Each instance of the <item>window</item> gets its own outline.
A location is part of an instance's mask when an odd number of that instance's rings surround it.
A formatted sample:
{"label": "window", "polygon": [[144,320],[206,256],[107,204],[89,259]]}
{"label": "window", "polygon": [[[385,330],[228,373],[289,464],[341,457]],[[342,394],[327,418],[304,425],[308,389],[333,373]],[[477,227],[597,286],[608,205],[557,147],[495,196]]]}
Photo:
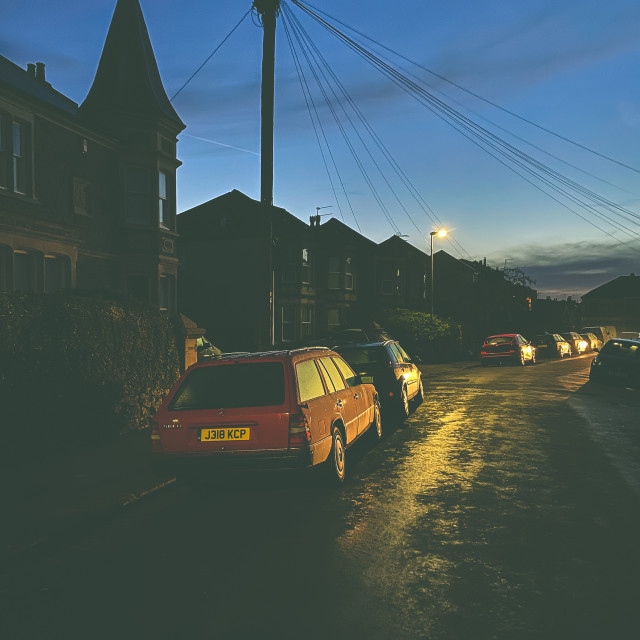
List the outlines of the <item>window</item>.
{"label": "window", "polygon": [[345,262],[344,287],[345,289],[350,290],[354,289],[354,280],[352,262],[352,257],[346,257]]}
{"label": "window", "polygon": [[329,332],[336,331],[340,328],[340,309],[329,309],[328,312],[328,320],[327,320]]}
{"label": "window", "polygon": [[354,386],[359,383],[356,375],[349,365],[341,358],[333,358],[333,360],[340,371],[348,386],[350,387]]}
{"label": "window", "polygon": [[319,363],[325,374],[325,379],[330,391],[337,391],[345,389],[346,385],[340,374],[336,365],[330,357],[324,357],[319,359]]}
{"label": "window", "polygon": [[28,124],[16,121],[5,115],[0,115],[0,188],[24,195],[29,194],[30,157],[31,157],[29,136],[30,128]]}
{"label": "window", "polygon": [[395,344],[390,344],[389,348],[395,358],[396,362],[400,364],[404,362],[404,359],[403,354],[399,347]]}
{"label": "window", "polygon": [[12,126],[12,158],[13,180],[13,191],[17,193],[26,194],[26,140],[24,125],[13,121]]}
{"label": "window", "polygon": [[307,248],[303,248],[302,251],[301,274],[301,282],[308,285],[311,281],[311,273],[309,255],[309,251]]}
{"label": "window", "polygon": [[0,188],[4,189],[8,189],[8,153],[9,153],[7,137],[5,131],[7,118],[1,115],[0,116]]}
{"label": "window", "polygon": [[313,319],[313,305],[302,305],[301,310],[301,328],[302,338],[312,337]]}
{"label": "window", "polygon": [[167,194],[167,174],[163,172],[159,172],[158,208],[159,222],[160,225],[168,228],[169,216],[169,206]]}
{"label": "window", "polygon": [[395,269],[394,284],[394,292],[397,296],[402,294],[402,285],[401,272],[400,268]]}
{"label": "window", "polygon": [[295,337],[295,307],[282,307],[282,342],[294,341]]}
{"label": "window", "polygon": [[136,224],[149,224],[149,219],[150,196],[149,187],[150,178],[148,169],[133,167],[126,168],[125,181],[125,221]]}
{"label": "window", "polygon": [[266,406],[279,406],[283,404],[285,397],[284,372],[282,362],[247,362],[225,364],[194,369],[186,378],[169,405],[169,411],[188,410],[208,410],[212,409]]}
{"label": "window", "polygon": [[172,311],[174,306],[173,302],[175,294],[174,280],[172,276],[162,275],[159,280],[158,301],[160,310],[165,311]]}
{"label": "window", "polygon": [[300,402],[305,402],[312,399],[325,395],[325,391],[321,376],[317,368],[314,360],[307,360],[296,364],[295,368],[299,394]]}
{"label": "window", "polygon": [[76,178],[73,178],[73,209],[75,214],[82,215],[88,215],[88,198],[89,184],[86,182]]}
{"label": "window", "polygon": [[328,281],[327,285],[329,289],[340,289],[340,259],[336,256],[330,256],[328,260]]}

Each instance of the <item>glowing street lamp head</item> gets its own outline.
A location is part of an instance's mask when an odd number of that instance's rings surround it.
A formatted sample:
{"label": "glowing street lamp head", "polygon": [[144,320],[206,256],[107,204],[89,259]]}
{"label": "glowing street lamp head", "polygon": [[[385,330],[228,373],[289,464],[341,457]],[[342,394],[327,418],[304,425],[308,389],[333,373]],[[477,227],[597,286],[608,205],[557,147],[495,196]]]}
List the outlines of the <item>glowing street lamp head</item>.
{"label": "glowing street lamp head", "polygon": [[445,237],[448,233],[449,232],[445,229],[439,229],[441,230],[429,232],[432,237],[435,236],[441,238]]}

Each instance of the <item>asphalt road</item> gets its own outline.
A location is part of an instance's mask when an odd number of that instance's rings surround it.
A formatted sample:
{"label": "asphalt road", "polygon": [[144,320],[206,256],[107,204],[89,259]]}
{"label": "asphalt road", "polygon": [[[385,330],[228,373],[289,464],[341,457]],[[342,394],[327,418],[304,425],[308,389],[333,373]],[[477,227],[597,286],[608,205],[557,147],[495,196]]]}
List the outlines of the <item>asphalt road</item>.
{"label": "asphalt road", "polygon": [[417,638],[460,639],[637,638],[640,625],[640,544],[640,393],[587,384],[589,356],[533,365],[448,370],[426,382],[426,400],[403,425],[386,420],[384,441],[350,450],[348,483],[342,489],[329,489],[318,474],[268,474],[222,477],[197,487],[179,482],[94,530],[16,568],[3,593],[2,638],[83,638],[266,639],[311,638],[403,640]]}

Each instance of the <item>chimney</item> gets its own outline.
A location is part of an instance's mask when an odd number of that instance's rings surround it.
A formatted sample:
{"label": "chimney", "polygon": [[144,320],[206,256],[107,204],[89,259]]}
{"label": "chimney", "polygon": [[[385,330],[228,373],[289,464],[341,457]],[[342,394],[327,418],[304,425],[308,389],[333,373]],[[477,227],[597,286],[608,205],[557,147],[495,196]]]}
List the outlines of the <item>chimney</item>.
{"label": "chimney", "polygon": [[486,257],[484,257],[483,262],[483,266],[486,267]]}
{"label": "chimney", "polygon": [[45,64],[41,62],[37,62],[35,66],[35,78],[41,82],[45,83]]}
{"label": "chimney", "polygon": [[27,64],[27,72],[30,77],[35,78],[36,74],[36,65],[32,63],[28,63],[30,64]]}

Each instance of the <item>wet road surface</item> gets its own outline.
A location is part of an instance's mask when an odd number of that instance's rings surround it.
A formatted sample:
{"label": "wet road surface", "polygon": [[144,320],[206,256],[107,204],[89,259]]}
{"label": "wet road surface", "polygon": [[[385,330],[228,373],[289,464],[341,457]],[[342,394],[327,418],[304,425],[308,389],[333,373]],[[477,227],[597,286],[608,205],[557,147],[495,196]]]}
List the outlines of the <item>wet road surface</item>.
{"label": "wet road surface", "polygon": [[385,421],[386,437],[376,445],[363,444],[349,452],[349,482],[341,489],[328,488],[319,474],[266,474],[224,477],[196,486],[179,483],[92,532],[22,566],[2,578],[2,638],[334,638],[405,639],[637,638],[639,625],[640,519],[640,400],[638,392],[588,385],[589,356],[523,367],[459,368],[427,381],[425,401],[403,425]]}

